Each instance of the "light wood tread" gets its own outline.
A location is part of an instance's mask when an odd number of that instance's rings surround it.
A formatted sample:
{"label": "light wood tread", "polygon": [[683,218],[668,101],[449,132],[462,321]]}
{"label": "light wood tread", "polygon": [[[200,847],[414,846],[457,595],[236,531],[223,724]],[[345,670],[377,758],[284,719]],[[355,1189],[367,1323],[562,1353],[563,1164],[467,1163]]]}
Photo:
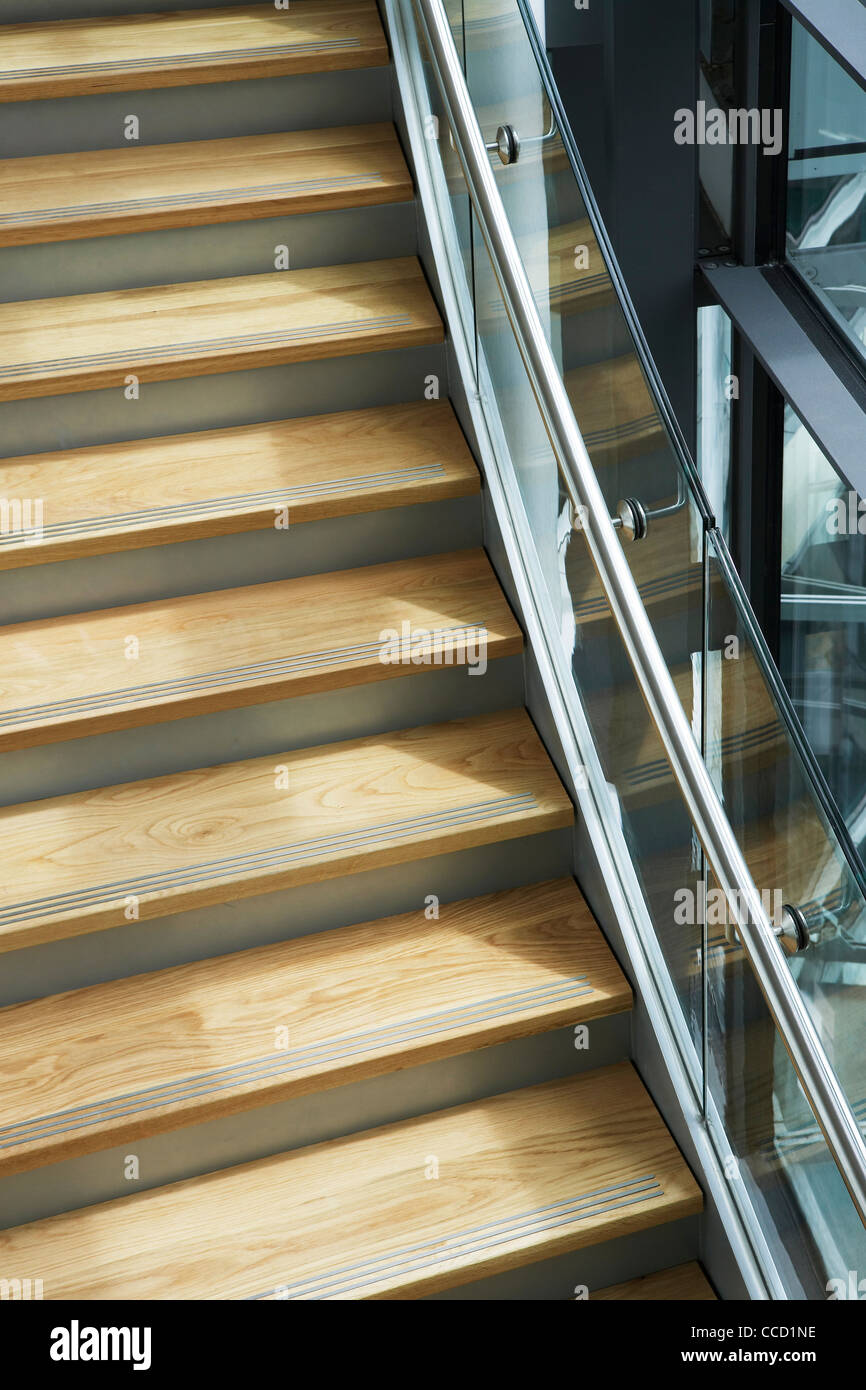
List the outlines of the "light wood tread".
{"label": "light wood tread", "polygon": [[279,9],[271,2],[220,8],[5,25],[0,28],[0,101],[14,101],[197,84],[384,65],[388,62],[387,47],[374,0],[293,0],[288,9]]}
{"label": "light wood tread", "polygon": [[[111,387],[122,389],[129,374],[143,383],[440,342],[443,337],[442,324],[416,257],[405,257],[373,262],[290,270],[205,281],[2,304],[0,314],[0,401]],[[69,355],[57,356],[70,343],[76,347]]]}
{"label": "light wood tread", "polygon": [[[426,401],[5,459],[0,461],[0,499],[34,499],[29,512],[10,513],[0,538],[0,570],[274,526],[288,517],[290,528],[298,523],[473,494],[480,490],[479,474],[449,401]],[[41,519],[34,503],[41,502]]]}
{"label": "light wood tread", "polygon": [[0,1233],[0,1277],[14,1278],[39,1269],[46,1299],[354,1299],[418,1297],[695,1213],[701,1209],[701,1193],[631,1065],[624,1063],[577,1077],[554,1081],[258,1161]]}
{"label": "light wood tread", "polygon": [[[750,652],[742,653],[735,662],[726,662],[718,651],[710,653],[720,661],[708,671],[708,712],[706,734],[706,755],[709,763],[738,768],[738,775],[747,776],[775,762],[787,749],[787,742],[760,668]],[[629,682],[628,686],[595,690],[586,698],[590,722],[601,743],[615,751],[609,772],[631,806],[652,803],[671,791],[674,781],[670,766],[636,684]],[[702,699],[701,678],[689,665],[673,667],[671,671],[682,705],[691,723]]]}
{"label": "light wood tread", "polygon": [[663,447],[666,436],[636,354],[629,353],[568,371],[565,375],[566,389],[591,460],[595,466],[611,464]]}
{"label": "light wood tread", "polygon": [[113,149],[2,160],[0,164],[0,246],[18,245],[380,204],[412,199],[412,183],[392,125],[372,125]]}
{"label": "light wood tread", "polygon": [[4,845],[5,871],[0,893],[0,950],[24,946],[274,890],[540,832],[572,823],[572,806],[525,711],[517,710],[310,748],[22,804],[0,810],[0,839]]}
{"label": "light wood tread", "polygon": [[484,671],[487,661],[522,650],[522,636],[484,551],[479,549],[195,594],[0,628],[0,751],[21,748],[416,673],[458,667]]}
{"label": "light wood tread", "polygon": [[685,1264],[608,1287],[591,1294],[591,1301],[716,1301],[716,1296],[697,1261]]}
{"label": "light wood tread", "polygon": [[4,1068],[0,1088],[0,1176],[250,1108],[630,1009],[631,991],[573,880],[563,879],[440,906],[438,920],[427,920],[423,906],[414,912],[46,998],[0,1011]]}

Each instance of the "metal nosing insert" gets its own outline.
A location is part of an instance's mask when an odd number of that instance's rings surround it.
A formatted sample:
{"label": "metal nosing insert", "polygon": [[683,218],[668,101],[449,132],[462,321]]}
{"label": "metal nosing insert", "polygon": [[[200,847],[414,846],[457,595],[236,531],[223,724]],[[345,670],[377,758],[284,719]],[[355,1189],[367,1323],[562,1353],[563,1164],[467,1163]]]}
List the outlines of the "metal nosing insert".
{"label": "metal nosing insert", "polygon": [[[367,660],[381,650],[383,642],[376,640],[353,646],[299,654],[244,666],[204,672],[160,682],[70,698],[50,704],[16,708],[0,713],[0,729],[45,719],[58,719],[76,716],[82,717],[121,706],[190,695],[209,689],[248,682],[252,684],[281,676],[290,677],[345,664]],[[429,640],[421,649],[421,654],[435,662],[435,655],[458,651],[480,637],[487,639],[489,634],[484,622],[451,628],[429,630]]]}
{"label": "metal nosing insert", "polygon": [[251,186],[243,186],[206,190],[199,193],[154,195],[148,198],[109,201],[100,203],[66,205],[61,207],[33,209],[0,215],[0,225],[15,225],[48,217],[73,217],[125,210],[133,211],[191,206],[198,203],[206,204],[212,199],[224,202],[228,199],[267,194],[340,191],[371,183],[383,183],[383,175],[378,172],[361,173]]}
{"label": "metal nosing insert", "polygon": [[[382,488],[397,484],[431,480],[445,476],[445,466],[437,462],[377,474],[357,475],[300,485],[270,492],[240,494],[149,508],[136,511],[55,523],[41,526],[38,534],[51,538],[139,523],[169,521],[180,518],[246,509],[274,508],[349,492],[353,489]],[[22,544],[22,537],[37,533],[32,529],[0,534],[0,544]]]}
{"label": "metal nosing insert", "polygon": [[127,59],[111,59],[100,62],[91,62],[25,69],[0,71],[0,79],[7,80],[92,73],[102,75],[125,71],[194,63],[223,62],[227,60],[259,57],[264,58],[297,54],[301,55],[332,52],[360,47],[361,41],[356,35],[341,38],[196,53],[184,53]]}
{"label": "metal nosing insert", "polygon": [[133,1092],[43,1115],[0,1127],[0,1151],[155,1109],[178,1104],[221,1091],[234,1089],[348,1059],[503,1018],[575,1001],[595,992],[585,975],[503,994],[342,1037],[225,1066]]}
{"label": "metal nosing insert", "polygon": [[254,1299],[279,1298],[316,1300],[342,1294],[438,1264],[484,1253],[496,1246],[528,1238],[552,1229],[611,1212],[625,1206],[663,1196],[664,1189],[654,1175],[650,1174],[464,1230],[444,1238],[423,1242],[298,1281],[282,1285],[253,1296]]}
{"label": "metal nosing insert", "polygon": [[0,907],[0,925],[65,914],[117,903],[120,908],[129,896],[140,898],[222,878],[275,871],[329,854],[369,849],[377,841],[410,840],[438,830],[455,829],[475,820],[485,821],[538,809],[534,794],[524,793],[414,817],[318,837],[239,855],[188,865],[135,879],[68,891]]}
{"label": "metal nosing insert", "polygon": [[166,358],[171,359],[184,353],[201,353],[218,352],[243,347],[251,348],[292,343],[346,333],[350,331],[406,327],[412,324],[411,315],[403,314],[360,318],[329,324],[308,325],[302,328],[278,330],[206,340],[199,340],[75,357],[20,363],[0,368],[0,380],[34,373],[55,371],[64,368],[80,368],[153,362]]}

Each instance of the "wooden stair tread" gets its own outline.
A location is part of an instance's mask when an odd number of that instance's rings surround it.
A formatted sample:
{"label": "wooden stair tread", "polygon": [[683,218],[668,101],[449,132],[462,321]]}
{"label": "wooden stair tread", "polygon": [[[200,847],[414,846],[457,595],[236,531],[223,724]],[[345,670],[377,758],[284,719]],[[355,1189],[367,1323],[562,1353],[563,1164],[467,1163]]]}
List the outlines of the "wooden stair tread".
{"label": "wooden stair tread", "polygon": [[716,1301],[716,1296],[698,1262],[691,1262],[666,1270],[641,1277],[599,1290],[591,1295],[591,1301]]}
{"label": "wooden stair tread", "polygon": [[412,199],[412,183],[392,125],[359,126],[11,159],[0,160],[0,246],[17,245],[371,205]]}
{"label": "wooden stair tread", "polygon": [[[406,257],[372,262],[294,270],[4,304],[0,306],[0,401],[124,385],[130,373],[143,382],[193,376],[439,342],[443,339],[443,326],[416,257]],[[72,355],[58,357],[58,345],[75,344]]]}
{"label": "wooden stair tread", "polygon": [[[417,1297],[698,1212],[702,1195],[630,1063],[623,1064],[471,1103],[10,1230],[0,1233],[0,1270],[6,1279],[39,1269],[45,1298],[118,1299],[344,1299]],[[428,1180],[431,1156],[439,1165],[440,1180]]]}
{"label": "wooden stair tread", "polygon": [[[484,551],[422,557],[17,624],[0,629],[0,752],[410,674],[421,670],[463,666],[521,651],[522,636]],[[131,635],[139,644],[136,660],[126,658]],[[392,631],[400,649],[381,635]]]}
{"label": "wooden stair tread", "polygon": [[[632,1005],[629,987],[573,880],[562,879],[441,906],[439,920],[425,920],[423,909],[378,922],[352,926],[18,1005],[0,1011],[4,1066],[0,1089],[0,1176],[250,1108],[626,1010]],[[277,1038],[281,1027],[289,1031],[284,1047]]]}
{"label": "wooden stair tread", "polygon": [[660,448],[665,444],[666,436],[636,354],[626,354],[567,371],[565,375],[566,389],[591,460],[595,466],[610,464]]}
{"label": "wooden stair tread", "polygon": [[0,28],[0,101],[15,101],[215,82],[384,65],[388,62],[388,51],[374,0],[293,0],[288,9],[279,9],[271,2],[232,7],[5,25]]}
{"label": "wooden stair tread", "polygon": [[290,524],[477,493],[480,477],[449,401],[418,402],[5,459],[0,461],[0,497],[44,499],[42,525],[36,530],[34,512],[9,521],[0,538],[0,569],[275,526],[276,517],[287,507]]}
{"label": "wooden stair tread", "polygon": [[127,923],[136,912],[142,920],[174,912],[543,831],[572,823],[572,806],[525,711],[520,710],[388,733],[27,803],[0,810],[0,838],[5,850],[5,885],[0,888],[0,951]]}

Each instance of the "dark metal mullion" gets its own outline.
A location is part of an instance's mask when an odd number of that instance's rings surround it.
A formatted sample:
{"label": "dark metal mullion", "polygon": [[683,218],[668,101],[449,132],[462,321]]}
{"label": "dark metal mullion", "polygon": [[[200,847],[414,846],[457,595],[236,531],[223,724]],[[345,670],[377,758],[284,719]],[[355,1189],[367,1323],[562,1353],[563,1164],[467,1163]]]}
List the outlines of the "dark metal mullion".
{"label": "dark metal mullion", "polygon": [[[733,549],[746,590],[774,658],[778,661],[781,626],[782,398],[750,348],[736,332],[734,371],[740,392],[734,406],[733,449],[734,500]],[[756,143],[740,146],[737,151],[734,229],[734,250],[741,265],[752,266],[775,262],[783,254],[785,227],[785,152],[787,145],[787,90],[790,42],[790,20],[773,0],[748,0],[740,6],[737,41],[737,93],[741,107],[784,111],[784,138],[781,153],[768,157]]]}
{"label": "dark metal mullion", "polygon": [[760,37],[758,108],[782,111],[782,145],[778,154],[773,156],[758,154],[756,257],[758,263],[765,264],[784,260],[786,249],[787,172],[789,140],[790,77],[791,55],[791,18],[788,12],[773,0],[764,0],[764,5],[772,4],[772,18],[761,23]]}
{"label": "dark metal mullion", "polygon": [[[736,147],[734,169],[733,252],[741,264],[754,266],[757,240],[757,159],[763,157],[756,145],[748,143]],[[757,107],[760,84],[761,0],[741,0],[737,7],[734,82],[739,108]]]}
{"label": "dark metal mullion", "polygon": [[778,662],[781,627],[781,504],[783,399],[740,334],[734,333],[734,372],[739,384],[732,434],[734,504],[733,509],[732,550],[739,573],[774,660]]}

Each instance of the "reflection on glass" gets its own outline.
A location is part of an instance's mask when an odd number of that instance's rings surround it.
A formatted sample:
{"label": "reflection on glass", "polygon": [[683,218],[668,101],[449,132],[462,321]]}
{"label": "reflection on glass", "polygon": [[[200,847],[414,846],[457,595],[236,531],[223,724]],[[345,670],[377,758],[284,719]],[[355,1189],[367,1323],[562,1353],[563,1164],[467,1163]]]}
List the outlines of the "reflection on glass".
{"label": "reflection on glass", "polygon": [[866,354],[866,93],[798,23],[793,22],[788,173],[787,256],[829,314],[862,353]]}
{"label": "reflection on glass", "polygon": [[781,671],[814,752],[859,848],[866,849],[866,574],[866,507],[835,471],[791,408],[786,406],[783,464],[782,614]]}
{"label": "reflection on glass", "polygon": [[[735,0],[703,0],[699,7],[699,34],[700,64],[698,77],[700,98],[706,103],[706,110],[721,109],[726,112],[737,104],[734,71],[736,16]],[[733,218],[734,148],[728,144],[711,145],[705,142],[698,150],[700,189],[699,241],[702,248],[719,250],[726,246],[732,233]]]}
{"label": "reflection on glass", "polygon": [[749,966],[730,926],[716,882],[710,874],[707,885],[707,1013],[707,1087],[712,1109],[723,1129],[725,1147],[729,1148],[728,1172],[749,1199],[787,1285],[788,1297],[825,1300],[833,1290],[832,1280],[840,1279],[847,1298],[848,1270],[861,1270],[866,1262],[866,1236],[810,1108]]}
{"label": "reflection on glass", "polygon": [[[700,956],[700,931],[693,914],[677,915],[678,891],[692,879],[699,854],[688,815],[653,722],[645,706],[589,556],[583,535],[577,532],[568,551],[566,572],[576,630],[573,669],[609,782],[616,793],[624,831],[649,906],[661,955],[673,982],[689,1030],[700,1056],[702,1043]],[[702,528],[690,502],[651,524],[647,539],[625,546],[629,561],[685,710],[700,741],[702,692],[701,659],[703,589]]]}
{"label": "reflection on glass", "polygon": [[[621,498],[635,496],[652,514],[646,540],[623,547],[693,726],[700,733],[703,547],[703,521],[690,499],[645,376],[562,139],[552,114],[516,0],[463,0],[466,78],[486,142],[493,143],[499,125],[512,124],[519,138],[519,157],[507,166],[491,155],[497,183],[528,274],[538,311],[612,514]],[[695,851],[690,823],[616,631],[581,533],[572,531],[554,457],[528,382],[483,241],[475,230],[474,281],[478,340],[561,632],[654,921],[662,955],[676,986],[685,1018],[700,1056],[701,1002],[699,935],[671,920],[675,891],[690,871]]]}
{"label": "reflection on glass", "polygon": [[[866,899],[830,827],[772,695],[711,532],[708,594],[705,706],[706,759],[756,885],[772,918],[779,923],[784,905],[799,907],[807,922],[812,944],[789,963],[829,1058],[856,1114],[866,1120],[866,1071],[862,1063],[866,1031]],[[817,1249],[807,1250],[800,1222],[792,1226],[789,1250],[800,1246],[794,1263],[810,1297],[822,1296],[819,1286],[865,1258],[864,1235],[764,1006],[729,923],[709,920],[707,932],[709,1082],[730,1133],[767,1203],[781,1201],[780,1184],[797,1200]],[[826,480],[817,469],[812,475],[818,497],[826,490]],[[809,1292],[810,1278],[819,1280],[818,1291]]]}
{"label": "reflection on glass", "polygon": [[697,467],[719,529],[730,542],[731,434],[731,404],[735,387],[732,364],[732,324],[725,311],[716,304],[697,309]]}
{"label": "reflection on glass", "polygon": [[722,566],[711,544],[709,578],[705,716],[708,763],[754,880],[778,922],[782,907],[789,903],[803,912],[813,942],[805,953],[792,959],[791,966],[826,1049],[853,1106],[866,1110],[866,1073],[862,1061],[866,1029],[866,900],[820,805],[812,783],[791,742],[741,618]]}

